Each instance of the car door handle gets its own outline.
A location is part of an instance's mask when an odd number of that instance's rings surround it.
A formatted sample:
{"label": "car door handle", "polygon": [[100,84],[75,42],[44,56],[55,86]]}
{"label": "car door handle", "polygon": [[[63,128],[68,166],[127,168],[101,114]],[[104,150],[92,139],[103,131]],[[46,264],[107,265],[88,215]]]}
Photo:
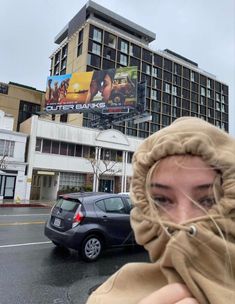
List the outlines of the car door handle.
{"label": "car door handle", "polygon": [[105,215],[103,215],[103,219],[104,221],[108,221],[108,217]]}

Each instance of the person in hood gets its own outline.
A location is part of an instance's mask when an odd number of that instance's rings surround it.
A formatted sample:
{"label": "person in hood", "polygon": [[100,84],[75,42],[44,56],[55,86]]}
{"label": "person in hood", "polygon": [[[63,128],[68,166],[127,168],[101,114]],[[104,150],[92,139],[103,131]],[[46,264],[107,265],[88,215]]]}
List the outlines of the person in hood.
{"label": "person in hood", "polygon": [[155,133],[143,141],[133,156],[133,174],[131,188],[131,196],[134,207],[131,212],[131,223],[137,243],[144,246],[149,254],[151,263],[131,263],[124,266],[95,291],[91,295],[86,304],[121,304],[125,303],[132,304],[230,304],[235,303],[235,140],[223,131],[201,119],[189,117],[183,117],[176,120],[169,126]]}

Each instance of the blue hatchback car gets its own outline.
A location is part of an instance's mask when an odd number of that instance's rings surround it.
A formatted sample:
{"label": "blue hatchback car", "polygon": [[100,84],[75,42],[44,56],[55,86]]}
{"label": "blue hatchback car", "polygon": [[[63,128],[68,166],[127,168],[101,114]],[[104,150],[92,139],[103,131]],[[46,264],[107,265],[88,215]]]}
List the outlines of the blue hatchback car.
{"label": "blue hatchback car", "polygon": [[101,254],[104,248],[136,245],[132,229],[130,225],[130,218],[131,202],[128,194],[121,194],[99,193],[90,192],[82,193],[74,193],[61,195],[52,209],[50,216],[45,226],[45,234],[56,246],[69,248],[78,250],[82,258],[86,261],[96,261]]}

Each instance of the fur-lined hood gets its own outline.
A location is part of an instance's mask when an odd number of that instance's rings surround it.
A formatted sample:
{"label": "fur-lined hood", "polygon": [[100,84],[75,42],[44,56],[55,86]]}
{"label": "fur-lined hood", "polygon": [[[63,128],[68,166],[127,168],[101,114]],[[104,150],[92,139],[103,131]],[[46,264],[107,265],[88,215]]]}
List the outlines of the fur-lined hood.
{"label": "fur-lined hood", "polygon": [[[226,133],[214,126],[198,118],[185,117],[176,120],[173,124],[157,132],[148,138],[140,145],[133,158],[133,173],[131,192],[131,196],[134,206],[131,215],[131,222],[137,242],[142,245],[148,250],[151,259],[154,263],[160,258],[162,271],[169,282],[184,282],[201,304],[206,303],[234,303],[224,300],[232,297],[235,304],[235,283],[234,279],[235,271],[235,141]],[[210,210],[208,215],[201,218],[191,220],[184,224],[178,225],[169,222],[163,228],[160,224],[158,209],[153,207],[146,192],[146,178],[151,167],[159,160],[167,156],[186,154],[199,156],[209,165],[221,171],[222,185],[222,195],[218,203]],[[211,295],[213,287],[215,295]],[[168,231],[175,231],[172,235]]]}

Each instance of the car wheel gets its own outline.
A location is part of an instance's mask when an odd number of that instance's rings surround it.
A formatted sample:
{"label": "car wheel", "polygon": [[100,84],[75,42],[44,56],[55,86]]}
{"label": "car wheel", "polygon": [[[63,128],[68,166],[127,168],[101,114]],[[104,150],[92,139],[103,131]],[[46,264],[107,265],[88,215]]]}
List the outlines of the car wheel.
{"label": "car wheel", "polygon": [[93,235],[89,236],[83,241],[82,247],[80,251],[81,255],[83,260],[90,262],[97,260],[98,258],[101,254],[103,247],[102,241],[100,237]]}

